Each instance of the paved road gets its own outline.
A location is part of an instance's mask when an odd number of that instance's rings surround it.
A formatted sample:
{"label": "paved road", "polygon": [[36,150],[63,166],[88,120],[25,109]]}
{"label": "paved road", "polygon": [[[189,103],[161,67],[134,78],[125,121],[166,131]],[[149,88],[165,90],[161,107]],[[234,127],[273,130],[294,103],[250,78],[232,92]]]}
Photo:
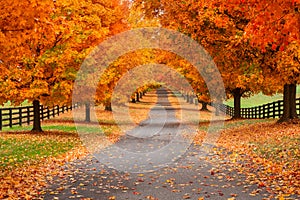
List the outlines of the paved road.
{"label": "paved road", "polygon": [[264,188],[260,188],[256,185],[246,185],[244,175],[231,170],[226,160],[222,160],[222,155],[216,154],[212,152],[206,156],[203,147],[192,145],[179,133],[183,130],[189,131],[188,127],[182,125],[175,116],[175,112],[168,99],[168,95],[173,95],[165,89],[160,89],[157,91],[158,99],[157,105],[150,111],[150,117],[134,129],[130,131],[115,145],[99,152],[95,155],[98,159],[91,155],[81,160],[77,160],[63,167],[65,175],[61,177],[55,177],[43,196],[46,199],[97,199],[101,200],[110,199],[128,199],[132,200],[145,199],[175,200],[186,199],[226,199],[230,198],[235,199],[267,199],[271,195]]}

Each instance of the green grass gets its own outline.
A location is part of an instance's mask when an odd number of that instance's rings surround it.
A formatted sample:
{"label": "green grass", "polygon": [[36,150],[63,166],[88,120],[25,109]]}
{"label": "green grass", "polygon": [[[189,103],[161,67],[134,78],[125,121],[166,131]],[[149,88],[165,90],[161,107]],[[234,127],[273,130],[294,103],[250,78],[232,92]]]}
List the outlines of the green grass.
{"label": "green grass", "polygon": [[[8,102],[4,103],[3,107],[1,104],[0,107],[0,108],[4,108],[15,107],[17,106],[12,105],[12,102],[11,101],[6,101]],[[29,103],[28,100],[24,100],[20,105],[21,106],[31,106],[32,104],[33,103]]]}
{"label": "green grass", "polygon": [[33,163],[38,161],[44,158],[51,156],[56,156],[60,154],[64,153],[73,148],[74,148],[77,143],[78,145],[78,141],[70,139],[63,141],[62,140],[50,139],[46,137],[35,137],[35,139],[25,138],[26,139],[14,138],[0,138],[0,170],[3,169],[15,167],[24,164],[24,162],[28,162]]}
{"label": "green grass", "polygon": [[70,150],[80,143],[80,139],[77,134],[77,129],[81,132],[88,133],[98,133],[103,132],[107,136],[115,132],[116,128],[115,126],[101,126],[101,130],[96,126],[88,126],[84,125],[76,127],[75,125],[64,125],[48,124],[41,127],[46,132],[38,133],[34,133],[30,132],[33,126],[18,126],[11,128],[3,128],[3,137],[0,136],[0,171],[15,167],[20,166],[26,163],[32,163],[39,162],[43,158],[50,156],[56,156],[64,153]]}
{"label": "green grass", "polygon": [[[270,103],[274,101],[281,100],[283,100],[283,95],[281,94],[276,94],[272,96],[262,95],[264,94],[261,93],[257,94],[248,98],[242,98],[241,101],[241,106],[242,108],[246,108],[253,107],[265,104]],[[226,101],[226,104],[233,107],[234,103],[233,99],[230,99]],[[300,88],[298,85],[297,90],[297,97],[300,97]]]}
{"label": "green grass", "polygon": [[31,163],[39,162],[43,158],[50,156],[56,156],[64,153],[70,150],[76,146],[80,144],[80,139],[77,134],[77,129],[81,132],[88,133],[97,133],[104,132],[104,134],[108,136],[116,131],[116,126],[101,126],[101,130],[96,126],[86,126],[84,125],[76,127],[75,125],[56,125],[50,124],[42,126],[42,129],[46,132],[38,133],[34,133],[30,132],[33,126],[28,126],[8,128],[4,128],[2,132],[10,132],[8,133],[3,133],[3,137],[0,136],[0,171],[19,166],[28,162]]}
{"label": "green grass", "polygon": [[[76,127],[75,125],[46,125],[42,126],[42,128],[43,131],[54,131],[69,132],[73,132],[73,133],[77,132],[77,130],[88,133],[98,133],[99,131],[99,127],[91,126],[80,126]],[[11,132],[26,131],[30,131],[32,128],[32,126],[16,126],[11,128],[7,127],[3,128],[3,132]],[[101,130],[107,135],[111,134],[116,128],[108,126],[101,126]]]}

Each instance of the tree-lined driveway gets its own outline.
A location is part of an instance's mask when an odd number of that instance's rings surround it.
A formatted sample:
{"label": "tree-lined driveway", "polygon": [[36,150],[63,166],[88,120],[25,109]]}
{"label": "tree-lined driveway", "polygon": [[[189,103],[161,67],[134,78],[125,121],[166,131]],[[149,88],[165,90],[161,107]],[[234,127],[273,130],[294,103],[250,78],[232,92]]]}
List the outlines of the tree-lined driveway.
{"label": "tree-lined driveway", "polygon": [[[244,199],[260,199],[267,198],[271,195],[262,188],[256,185],[248,185],[245,181],[245,176],[231,169],[229,161],[224,160],[220,150],[207,153],[203,146],[198,146],[193,144],[187,145],[186,141],[178,139],[174,141],[175,133],[177,133],[181,122],[175,117],[175,110],[168,100],[168,96],[173,94],[164,89],[157,90],[158,100],[156,105],[151,110],[149,114],[150,118],[142,122],[134,129],[130,131],[116,144],[117,148],[110,147],[95,155],[101,162],[92,155],[80,160],[76,160],[62,167],[63,172],[61,176],[55,177],[46,191],[46,194],[42,196],[46,199],[101,199],[160,199],[164,200],[173,199]],[[167,150],[154,154],[150,153],[156,151],[165,147]],[[173,140],[173,144],[169,149],[168,146]],[[179,150],[185,150],[184,154]],[[117,152],[118,149],[123,151]],[[174,161],[170,160],[171,157]]]}

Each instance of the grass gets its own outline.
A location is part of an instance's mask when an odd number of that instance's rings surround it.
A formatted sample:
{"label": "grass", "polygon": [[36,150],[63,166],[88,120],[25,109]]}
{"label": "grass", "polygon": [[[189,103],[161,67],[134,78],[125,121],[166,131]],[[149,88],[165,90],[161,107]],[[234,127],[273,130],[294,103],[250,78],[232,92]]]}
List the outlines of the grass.
{"label": "grass", "polygon": [[[10,169],[14,169],[17,167],[21,167],[24,165],[29,165],[40,162],[44,159],[50,157],[55,157],[63,154],[81,145],[80,135],[76,132],[83,133],[96,133],[103,132],[112,142],[118,140],[120,134],[120,129],[116,123],[112,112],[104,111],[102,107],[98,107],[96,110],[97,119],[91,119],[95,122],[99,122],[100,126],[96,124],[91,125],[84,123],[75,125],[73,121],[72,114],[71,112],[62,114],[55,118],[48,120],[42,121],[42,130],[45,132],[39,133],[31,132],[32,126],[16,126],[11,128],[5,127],[0,133],[0,172]],[[148,113],[150,109],[155,103],[157,98],[154,93],[149,93],[141,99],[141,102],[135,104],[131,103],[128,105],[129,109],[129,116],[135,125],[148,117]],[[84,119],[84,115],[80,116]]]}
{"label": "grass", "polygon": [[75,146],[81,144],[76,134],[56,132],[33,133],[26,131],[18,132],[0,133],[0,171],[10,168],[18,167],[24,164],[31,164],[39,162],[41,159],[46,158],[50,156],[56,156],[65,153],[75,147]]}
{"label": "grass", "polygon": [[[13,106],[11,101],[6,101],[8,102],[4,103],[3,107],[1,104],[0,107],[1,108],[15,107],[14,104]],[[24,100],[20,105],[21,106],[31,106],[32,104],[33,103],[29,103],[28,100]]]}
{"label": "grass", "polygon": [[[52,125],[43,125],[42,128],[43,131],[53,131],[70,132],[74,132],[74,133],[79,129],[82,131],[91,133],[93,132],[97,132],[99,131],[99,127],[85,126],[84,125],[76,127],[75,125],[66,125],[58,124],[54,124]],[[9,131],[29,131],[33,128],[30,126],[15,126],[17,127],[7,128],[8,127],[4,128],[3,129],[4,132]],[[104,127],[104,126],[100,128],[104,131],[105,134],[109,135],[114,130],[110,127]]]}

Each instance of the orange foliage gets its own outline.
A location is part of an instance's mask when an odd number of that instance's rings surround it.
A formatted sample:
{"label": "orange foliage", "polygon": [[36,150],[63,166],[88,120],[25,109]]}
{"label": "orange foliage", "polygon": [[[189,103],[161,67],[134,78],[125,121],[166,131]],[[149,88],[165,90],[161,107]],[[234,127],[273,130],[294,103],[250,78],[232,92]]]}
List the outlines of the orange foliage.
{"label": "orange foliage", "polygon": [[0,27],[0,48],[2,52],[0,55],[1,83],[0,87],[2,92],[0,98],[0,104],[10,100],[15,104],[19,104],[26,99],[30,100],[37,99],[41,100],[45,104],[62,104],[71,102],[71,98],[73,83],[76,77],[76,73],[79,68],[81,63],[92,48],[108,37],[126,29],[127,5],[125,0],[122,6],[118,0],[112,1],[103,0],[87,1],[75,1],[71,0],[57,1],[48,0],[44,1],[27,0],[23,1],[5,1],[0,4],[0,14],[1,18]]}

